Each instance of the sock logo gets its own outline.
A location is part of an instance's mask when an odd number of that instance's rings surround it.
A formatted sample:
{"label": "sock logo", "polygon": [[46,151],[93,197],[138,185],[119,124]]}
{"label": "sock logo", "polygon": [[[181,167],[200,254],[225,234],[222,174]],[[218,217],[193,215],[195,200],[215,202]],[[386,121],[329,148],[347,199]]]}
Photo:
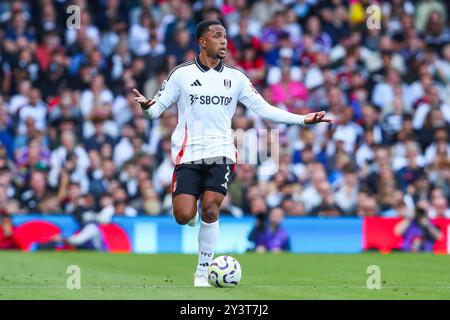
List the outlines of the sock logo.
{"label": "sock logo", "polygon": [[200,266],[204,267],[208,267],[209,265],[209,263],[199,263]]}
{"label": "sock logo", "polygon": [[212,257],[212,253],[200,252],[200,255],[203,256],[208,257]]}

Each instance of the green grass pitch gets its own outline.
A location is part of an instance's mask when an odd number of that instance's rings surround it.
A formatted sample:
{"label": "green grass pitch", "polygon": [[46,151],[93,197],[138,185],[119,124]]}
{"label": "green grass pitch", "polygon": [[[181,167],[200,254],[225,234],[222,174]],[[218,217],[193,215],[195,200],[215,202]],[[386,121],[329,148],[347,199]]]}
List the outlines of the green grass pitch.
{"label": "green grass pitch", "polygon": [[[197,257],[193,255],[159,254],[155,255],[139,254],[114,254],[90,252],[0,252],[0,300],[9,299],[160,299],[188,300],[209,299],[262,299],[450,299],[450,256],[425,254],[392,254],[386,255],[371,253],[348,255],[270,254],[253,254],[233,255],[241,263],[243,274],[241,282],[237,287],[224,289],[216,288],[193,288],[192,279]],[[65,286],[68,276],[67,269],[69,265],[78,265],[81,270],[81,290],[70,290]],[[381,289],[369,290],[366,286],[368,277],[367,268],[371,265],[378,265],[381,271]]]}

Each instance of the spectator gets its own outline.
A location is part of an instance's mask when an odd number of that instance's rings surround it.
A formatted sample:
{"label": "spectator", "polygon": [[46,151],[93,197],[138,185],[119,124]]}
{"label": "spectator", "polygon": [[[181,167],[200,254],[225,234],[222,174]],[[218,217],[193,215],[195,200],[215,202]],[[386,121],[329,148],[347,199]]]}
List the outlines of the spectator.
{"label": "spectator", "polygon": [[322,203],[323,199],[320,193],[319,194],[319,189],[321,184],[326,184],[327,180],[325,171],[321,167],[317,167],[316,170],[312,170],[311,177],[311,184],[304,189],[301,194],[300,198],[305,208],[306,214],[311,214],[312,210],[316,207]]}
{"label": "spectator", "polygon": [[283,7],[278,1],[272,0],[262,0],[264,1],[259,1],[254,4],[252,8],[251,13],[252,19],[256,20],[261,26],[262,26],[268,23],[270,19],[270,17],[274,16],[275,13],[278,12],[283,9]]}
{"label": "spectator", "polygon": [[79,182],[82,187],[82,193],[87,193],[88,188],[87,170],[89,166],[89,158],[84,148],[77,144],[75,135],[70,131],[64,131],[61,135],[61,146],[52,152],[50,161],[51,167],[49,174],[49,184],[54,188],[57,186],[61,172],[63,171],[69,174],[70,179]]}
{"label": "spectator", "polygon": [[433,182],[436,187],[442,189],[443,192],[448,201],[450,201],[450,160],[447,158],[443,159],[439,159],[434,165],[430,174],[431,181]]}
{"label": "spectator", "polygon": [[450,145],[448,133],[449,131],[445,128],[437,128],[434,132],[434,138],[432,143],[425,149],[424,157],[425,165],[429,165],[433,163],[433,161],[444,159],[445,157],[450,158]]}
{"label": "spectator", "polygon": [[382,124],[384,132],[386,132],[387,138],[390,144],[396,141],[394,140],[400,131],[401,131],[403,123],[403,115],[406,110],[402,98],[399,96],[397,96],[393,99],[391,107],[391,111],[387,111],[384,116]]}
{"label": "spectator", "polygon": [[[447,44],[442,48],[441,58],[436,60],[434,66],[435,64],[437,74],[441,81],[448,86],[450,82],[450,43]],[[448,104],[450,103],[449,99],[447,99],[446,103]]]}
{"label": "spectator", "polygon": [[8,198],[6,185],[2,185],[4,184],[0,185],[0,207],[5,208],[7,207],[7,204]]}
{"label": "spectator", "polygon": [[332,189],[328,181],[324,181],[319,184],[318,188],[318,192],[322,200],[320,204],[311,210],[311,215],[321,217],[336,217],[342,215],[342,210],[339,208],[334,199]]}
{"label": "spectator", "polygon": [[434,243],[441,237],[441,232],[439,228],[435,226],[427,216],[426,211],[426,203],[420,202],[413,218],[405,218],[395,226],[394,233],[398,236],[402,236],[403,238],[402,251],[418,252],[432,252]]}
{"label": "spectator", "polygon": [[270,211],[267,223],[264,216],[258,216],[256,225],[249,234],[249,240],[253,242],[255,246],[254,249],[257,252],[272,252],[291,251],[289,234],[284,230],[281,225],[285,216],[281,208],[275,208]]}
{"label": "spectator", "polygon": [[341,210],[344,215],[354,215],[356,211],[358,192],[359,189],[357,176],[355,170],[352,166],[348,165],[343,168],[343,178],[340,183],[335,192],[333,197],[335,201],[337,207]]}
{"label": "spectator", "polygon": [[129,16],[130,26],[132,26],[138,23],[139,23],[139,17],[142,17],[142,13],[145,12],[151,15],[152,20],[158,21],[160,22],[162,18],[162,14],[161,9],[159,5],[156,1],[152,0],[140,0],[139,2],[139,6],[136,6],[130,10]]}
{"label": "spectator", "polygon": [[357,207],[356,212],[358,217],[364,217],[377,216],[379,213],[379,208],[376,197],[371,191],[365,190],[360,190],[358,194]]}
{"label": "spectator", "polygon": [[95,129],[95,133],[86,141],[85,146],[86,151],[94,150],[99,151],[103,145],[108,144],[113,147],[114,143],[114,139],[107,133],[105,133],[104,128],[105,122],[104,124],[105,119],[98,115],[97,115],[92,119]]}
{"label": "spectator", "polygon": [[[338,141],[343,141],[343,150],[348,154],[353,154],[356,150],[357,143],[359,142],[362,137],[363,133],[362,129],[359,125],[352,121],[353,117],[353,112],[351,108],[346,108],[343,112],[340,120],[339,125],[336,129],[333,135],[333,140],[337,142]],[[330,149],[328,150],[328,154],[333,154],[336,149],[332,150],[333,146],[330,142]]]}
{"label": "spectator", "polygon": [[137,210],[127,204],[128,198],[126,194],[125,190],[119,187],[115,191],[111,199],[110,203],[104,206],[98,214],[97,221],[104,224],[111,223],[113,215],[117,215],[131,217],[137,216]]}
{"label": "spectator", "polygon": [[64,89],[49,111],[48,121],[50,125],[48,134],[50,140],[50,144],[53,150],[52,142],[58,141],[58,129],[61,133],[62,130],[67,129],[73,130],[77,136],[80,136],[82,132],[82,116],[81,111],[77,103],[77,93],[69,89]]}
{"label": "spectator", "polygon": [[174,8],[174,12],[175,18],[171,22],[167,24],[164,37],[166,47],[169,43],[173,43],[176,35],[174,31],[177,27],[182,27],[186,30],[191,34],[195,34],[195,30],[196,22],[194,21],[193,12],[191,7],[188,3],[183,2],[179,3]]}
{"label": "spectator", "polygon": [[8,155],[8,158],[13,159],[14,141],[14,137],[12,125],[13,123],[12,118],[8,115],[6,107],[1,105],[2,102],[0,100],[0,145],[4,146]]}
{"label": "spectator", "polygon": [[60,234],[55,235],[52,240],[46,243],[40,244],[38,249],[55,249],[62,244],[70,246],[80,250],[103,250],[103,242],[101,233],[96,220],[96,214],[90,209],[93,205],[93,198],[88,195],[78,197],[73,213],[74,221],[76,222],[78,230],[68,237],[64,237]]}
{"label": "spectator", "polygon": [[238,60],[242,58],[241,54],[244,47],[249,45],[259,51],[261,50],[261,43],[260,38],[255,35],[258,34],[259,24],[253,20],[249,18],[248,13],[244,12],[244,14],[242,14],[238,24],[230,24],[228,32],[230,35],[230,40],[229,44],[230,48],[230,51]]}
{"label": "spectator", "polygon": [[249,199],[246,199],[245,195],[247,194],[247,191],[254,182],[256,178],[256,172],[254,168],[249,164],[241,164],[237,166],[236,175],[229,185],[229,192],[231,196],[233,204],[241,208],[246,213],[250,212],[249,203]]}
{"label": "spectator", "polygon": [[[85,123],[83,127],[83,137],[86,139],[90,137],[94,134],[94,127],[92,123],[93,116],[101,116],[106,118],[111,117],[111,105],[113,101],[113,94],[109,89],[105,87],[104,77],[98,74],[92,81],[91,89],[83,91],[80,97],[80,107]],[[106,124],[110,126],[104,129],[113,136],[117,136],[117,127],[112,121]]]}
{"label": "spectator", "polygon": [[350,27],[348,21],[348,13],[346,9],[342,4],[338,5],[328,5],[332,2],[328,2],[328,3],[324,5],[320,13],[323,20],[325,21],[324,26],[324,30],[330,37],[332,41],[333,45],[336,45],[340,40],[348,35],[350,31]]}
{"label": "spectator", "polygon": [[426,149],[433,139],[433,135],[435,131],[441,128],[449,129],[450,118],[447,114],[450,110],[450,106],[442,102],[437,87],[430,87],[429,92],[429,99],[420,101],[417,104],[417,108],[413,118],[413,127],[420,133],[419,137],[419,141],[422,147]]}
{"label": "spectator", "polygon": [[17,93],[13,95],[10,99],[8,112],[12,115],[16,115],[17,113],[23,106],[28,105],[29,101],[30,93],[32,86],[31,81],[30,81],[26,79],[21,82],[20,83],[18,87]]}
{"label": "spectator", "polygon": [[356,157],[356,162],[359,168],[366,170],[374,160],[374,152],[375,142],[374,138],[373,131],[369,130],[365,130],[363,137],[364,136],[362,144],[361,144],[357,150],[355,155]]}
{"label": "spectator", "polygon": [[37,211],[39,203],[43,200],[46,194],[47,186],[47,180],[48,174],[44,171],[39,170],[35,170],[31,172],[29,182],[29,189],[23,191],[20,197],[21,202],[24,207],[28,213],[38,213]]}
{"label": "spectator", "polygon": [[139,213],[145,213],[152,216],[156,216],[162,214],[162,204],[160,198],[154,189],[151,182],[148,178],[144,178],[146,179],[141,179],[139,186],[139,197],[136,198],[135,201],[139,201],[140,203],[132,207],[139,208]]}
{"label": "spectator", "polygon": [[30,47],[34,47],[36,44],[36,34],[32,30],[32,28],[28,25],[26,17],[25,12],[18,8],[13,12],[12,16],[6,28],[5,33],[5,41],[4,45],[5,51],[11,54],[15,54],[19,51],[25,48]]}
{"label": "spectator", "polygon": [[19,247],[18,246],[15,241],[14,236],[14,229],[11,216],[8,214],[6,210],[2,208],[1,210],[0,208],[0,249],[4,250],[5,249],[16,249]]}
{"label": "spectator", "polygon": [[402,198],[402,193],[400,192],[396,192],[395,195],[395,200],[393,201],[392,208],[388,209],[389,210],[382,211],[381,215],[385,217],[395,217],[408,218],[412,217],[412,213],[410,209]]}
{"label": "spectator", "polygon": [[[292,48],[285,47],[280,49],[279,53],[279,57],[278,64],[269,68],[267,76],[267,83],[271,85],[277,84],[281,82],[292,81],[298,83],[301,79],[301,69],[297,66],[293,66],[293,57],[294,53]],[[300,97],[304,98],[305,94],[306,93],[302,92]],[[283,80],[283,73],[285,73],[285,77]],[[302,88],[303,92],[306,89]]]}
{"label": "spectator", "polygon": [[[272,100],[275,104],[284,106],[288,111],[292,112],[302,107],[306,106],[307,97],[308,93],[304,85],[300,81],[296,80],[291,77],[292,72],[292,68],[288,66],[283,66],[281,69],[281,79],[271,86],[272,96]],[[291,50],[286,48],[282,48],[280,55],[283,57],[287,53],[283,53],[283,49]],[[287,54],[291,56],[291,53]]]}
{"label": "spectator", "polygon": [[81,11],[80,20],[80,29],[71,28],[67,28],[65,32],[65,38],[66,44],[71,45],[75,44],[78,41],[82,41],[86,38],[90,40],[95,45],[99,45],[101,37],[100,36],[100,31],[97,25],[95,25],[90,12],[86,8],[80,7]]}
{"label": "spectator", "polygon": [[407,162],[397,173],[397,179],[399,186],[402,191],[405,191],[408,185],[414,181],[418,179],[419,176],[423,174],[423,169],[420,162],[422,162],[417,158],[418,154],[416,147],[410,146],[406,147],[406,156]]}
{"label": "spectator", "polygon": [[322,31],[322,27],[320,19],[316,16],[312,15],[307,19],[306,26],[306,33],[312,37],[313,43],[313,50],[316,52],[322,52],[328,54],[332,47],[332,41],[330,37],[327,33]]}
{"label": "spectator", "polygon": [[405,85],[402,83],[401,78],[399,71],[393,68],[389,68],[391,69],[386,70],[386,76],[384,81],[382,81],[375,85],[372,95],[372,102],[381,108],[384,113],[393,102],[395,93],[395,88],[399,87],[402,93],[403,91],[403,95],[402,99],[407,102],[407,91]]}
{"label": "spectator", "polygon": [[39,89],[34,88],[30,90],[29,103],[20,109],[18,114],[19,120],[18,134],[23,136],[27,134],[26,121],[31,118],[32,119],[37,130],[43,131],[46,126],[47,108],[46,104],[41,100],[41,94]]}
{"label": "spectator", "polygon": [[47,192],[45,196],[42,200],[43,201],[38,204],[38,211],[40,214],[47,215],[55,215],[60,214],[64,212],[60,204],[59,198],[57,194],[53,192]]}
{"label": "spectator", "polygon": [[290,40],[290,36],[287,30],[285,15],[284,11],[277,11],[274,15],[272,20],[262,30],[262,35],[261,39],[262,43],[262,50],[266,59],[266,63],[272,65],[276,65],[279,57],[279,49],[283,47],[287,47],[292,48],[293,45]]}
{"label": "spectator", "polygon": [[238,64],[244,71],[249,78],[255,86],[262,86],[266,71],[264,59],[258,55],[258,51],[256,49],[253,45],[249,43],[243,46],[241,50],[242,54],[240,59],[238,60]]}
{"label": "spectator", "polygon": [[428,217],[433,219],[434,218],[450,218],[450,210],[447,199],[445,198],[444,194],[441,189],[434,189],[431,194],[431,201],[430,206],[428,210]]}
{"label": "spectator", "polygon": [[129,41],[129,45],[131,52],[137,56],[144,56],[149,54],[151,49],[150,44],[150,28],[152,27],[153,21],[150,12],[143,11],[140,16],[139,23],[135,23],[131,26],[130,30]]}
{"label": "spectator", "polygon": [[58,95],[60,90],[66,86],[67,86],[69,78],[68,69],[68,62],[62,49],[54,49],[51,54],[50,64],[47,71],[42,70],[39,77],[40,79],[38,86],[41,89],[43,97],[46,101]]}
{"label": "spectator", "polygon": [[167,45],[167,52],[169,64],[169,68],[173,68],[178,65],[184,62],[184,58],[188,52],[193,52],[195,56],[197,52],[197,45],[194,41],[192,35],[182,26],[178,26],[174,31],[175,35],[174,38],[174,42]]}
{"label": "spectator", "polygon": [[22,176],[26,178],[30,171],[31,171],[38,166],[45,168],[49,168],[50,166],[51,151],[45,147],[39,139],[35,138],[29,140],[29,142],[27,146],[17,150],[15,159],[17,168]]}
{"label": "spectator", "polygon": [[444,13],[434,10],[430,12],[427,20],[424,32],[425,34],[425,42],[431,47],[437,50],[441,50],[443,45],[449,43],[450,39],[450,31],[445,22]]}

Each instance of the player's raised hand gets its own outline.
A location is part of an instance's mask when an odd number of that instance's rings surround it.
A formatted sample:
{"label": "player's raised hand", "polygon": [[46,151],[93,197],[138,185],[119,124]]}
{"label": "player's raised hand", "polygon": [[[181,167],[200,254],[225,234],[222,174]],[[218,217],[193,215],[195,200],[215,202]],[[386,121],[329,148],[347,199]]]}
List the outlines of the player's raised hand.
{"label": "player's raised hand", "polygon": [[305,124],[312,124],[324,122],[331,124],[333,124],[333,120],[329,118],[325,118],[326,111],[321,111],[319,112],[315,112],[306,114],[305,117]]}
{"label": "player's raised hand", "polygon": [[146,110],[156,103],[156,100],[154,100],[148,99],[144,96],[135,88],[133,90],[136,96],[134,99],[136,101],[140,104],[141,108]]}

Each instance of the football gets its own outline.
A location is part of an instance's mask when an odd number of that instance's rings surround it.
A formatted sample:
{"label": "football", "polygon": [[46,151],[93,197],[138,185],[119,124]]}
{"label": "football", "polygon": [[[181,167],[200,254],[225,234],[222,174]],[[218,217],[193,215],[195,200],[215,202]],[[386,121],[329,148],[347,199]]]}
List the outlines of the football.
{"label": "football", "polygon": [[234,287],[240,282],[242,273],[241,272],[241,267],[238,261],[234,257],[224,255],[218,257],[213,260],[208,269],[208,281],[211,286],[222,288],[227,287]]}

